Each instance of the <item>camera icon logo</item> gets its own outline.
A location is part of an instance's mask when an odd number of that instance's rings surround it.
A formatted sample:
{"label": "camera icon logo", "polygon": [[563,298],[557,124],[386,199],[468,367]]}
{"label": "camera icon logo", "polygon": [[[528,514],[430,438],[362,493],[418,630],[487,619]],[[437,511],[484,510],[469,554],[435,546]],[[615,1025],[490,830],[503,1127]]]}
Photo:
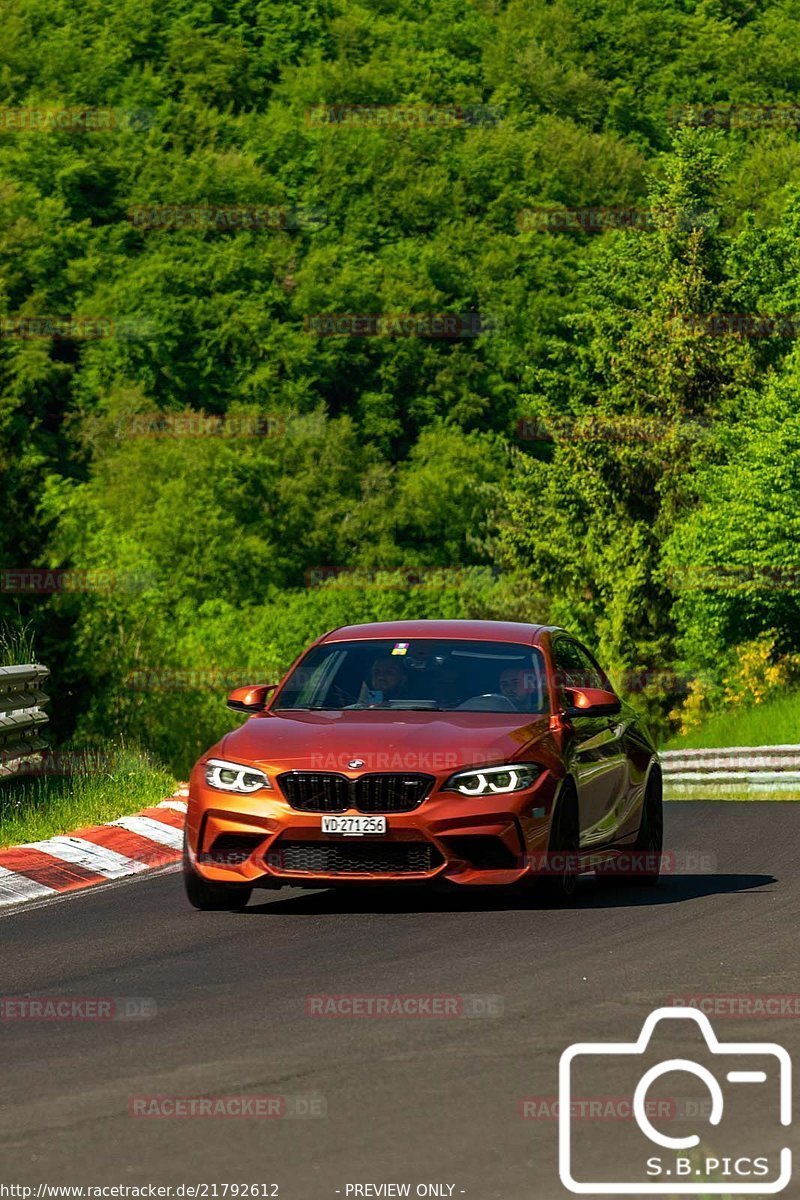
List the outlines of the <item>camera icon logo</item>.
{"label": "camera icon logo", "polygon": [[[563,1052],[559,1069],[559,1171],[562,1184],[572,1193],[591,1195],[687,1195],[776,1194],[792,1181],[792,1153],[778,1127],[791,1125],[791,1058],[785,1048],[775,1043],[719,1042],[707,1015],[695,1009],[666,1007],[655,1010],[646,1018],[637,1041],[629,1043],[574,1043]],[[621,1074],[632,1078],[625,1090],[632,1119],[609,1140],[608,1128],[577,1132],[576,1114],[587,1109],[587,1101],[577,1101],[587,1078],[604,1088]],[[691,1035],[693,1046],[708,1065],[688,1057],[669,1057],[653,1062],[658,1047],[650,1044],[658,1026],[658,1037],[674,1038],[676,1031]],[[682,1077],[683,1085],[703,1094],[703,1103],[673,1097],[669,1103],[655,1101],[651,1089],[658,1083],[658,1095],[670,1090],[666,1078]],[[774,1115],[776,1145],[758,1145],[753,1112],[767,1119]],[[650,1117],[662,1117],[665,1111],[690,1124],[690,1132],[667,1134]],[[698,1116],[704,1120],[703,1138],[695,1131]],[[609,1163],[609,1147],[613,1142],[613,1163]],[[706,1143],[713,1137],[713,1151]]]}

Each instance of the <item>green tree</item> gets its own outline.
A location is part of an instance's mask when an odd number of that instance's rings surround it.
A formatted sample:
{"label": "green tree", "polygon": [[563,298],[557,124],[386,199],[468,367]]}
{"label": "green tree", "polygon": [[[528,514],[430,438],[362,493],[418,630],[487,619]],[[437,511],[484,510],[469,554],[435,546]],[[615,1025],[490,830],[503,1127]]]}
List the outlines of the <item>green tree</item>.
{"label": "green tree", "polygon": [[530,415],[554,431],[552,445],[537,453],[518,452],[513,480],[507,494],[508,512],[503,539],[511,566],[532,578],[551,599],[554,618],[577,627],[618,668],[652,667],[668,662],[673,636],[669,592],[658,571],[662,544],[691,494],[692,473],[712,452],[708,428],[734,411],[739,391],[752,375],[749,349],[735,339],[709,337],[701,317],[726,310],[727,284],[724,271],[723,235],[716,220],[721,163],[718,145],[701,132],[682,131],[649,194],[657,229],[651,235],[639,230],[620,232],[601,245],[588,264],[574,315],[567,321],[568,335],[555,346],[548,366],[531,370]]}

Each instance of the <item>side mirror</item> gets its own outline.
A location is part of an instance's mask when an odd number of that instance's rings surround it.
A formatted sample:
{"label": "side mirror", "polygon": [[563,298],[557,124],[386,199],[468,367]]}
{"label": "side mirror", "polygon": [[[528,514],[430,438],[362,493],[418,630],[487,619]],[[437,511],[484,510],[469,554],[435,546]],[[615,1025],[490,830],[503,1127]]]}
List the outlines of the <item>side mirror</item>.
{"label": "side mirror", "polygon": [[585,716],[610,716],[619,713],[621,709],[620,699],[611,691],[598,688],[564,688],[563,693],[566,704],[565,715],[570,717]]}
{"label": "side mirror", "polygon": [[227,700],[227,707],[235,711],[251,714],[264,711],[267,698],[276,688],[277,684],[269,685],[248,685],[236,688],[230,694]]}

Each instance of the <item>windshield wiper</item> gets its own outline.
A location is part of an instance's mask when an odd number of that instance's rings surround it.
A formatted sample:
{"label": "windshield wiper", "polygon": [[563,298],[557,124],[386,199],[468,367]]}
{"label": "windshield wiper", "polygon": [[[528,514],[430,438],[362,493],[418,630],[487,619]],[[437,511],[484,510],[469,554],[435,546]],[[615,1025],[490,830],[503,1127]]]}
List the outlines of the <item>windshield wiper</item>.
{"label": "windshield wiper", "polygon": [[368,704],[355,703],[347,706],[322,704],[318,705],[290,705],[278,707],[272,711],[292,712],[297,711],[392,711],[441,711],[441,706],[436,700],[387,700],[387,701]]}
{"label": "windshield wiper", "polygon": [[303,706],[297,705],[278,706],[272,711],[281,712],[306,711],[340,711],[327,705],[307,705]]}

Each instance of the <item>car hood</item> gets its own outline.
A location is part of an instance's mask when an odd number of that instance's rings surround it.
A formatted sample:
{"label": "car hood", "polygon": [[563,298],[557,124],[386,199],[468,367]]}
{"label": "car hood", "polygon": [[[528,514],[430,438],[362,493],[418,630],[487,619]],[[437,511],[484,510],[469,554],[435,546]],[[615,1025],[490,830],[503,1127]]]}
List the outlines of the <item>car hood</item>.
{"label": "car hood", "polygon": [[[517,713],[392,711],[391,717],[384,711],[339,711],[266,713],[252,718],[224,738],[215,751],[234,761],[244,761],[279,770],[303,769],[357,774],[386,770],[434,772],[470,765],[511,762],[526,758],[533,743],[540,743],[543,751],[557,754],[548,717]],[[358,767],[350,767],[349,762],[359,762]]]}

